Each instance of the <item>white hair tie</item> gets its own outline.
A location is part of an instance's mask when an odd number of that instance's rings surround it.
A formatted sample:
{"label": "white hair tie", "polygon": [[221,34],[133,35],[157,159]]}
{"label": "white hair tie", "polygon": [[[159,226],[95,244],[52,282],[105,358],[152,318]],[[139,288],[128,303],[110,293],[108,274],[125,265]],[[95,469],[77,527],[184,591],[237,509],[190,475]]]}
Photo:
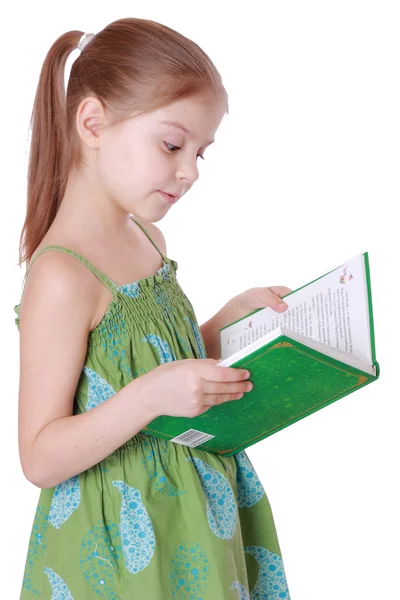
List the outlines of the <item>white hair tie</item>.
{"label": "white hair tie", "polygon": [[77,47],[82,53],[82,51],[87,44],[92,38],[96,34],[90,33],[85,33],[80,39],[80,40]]}

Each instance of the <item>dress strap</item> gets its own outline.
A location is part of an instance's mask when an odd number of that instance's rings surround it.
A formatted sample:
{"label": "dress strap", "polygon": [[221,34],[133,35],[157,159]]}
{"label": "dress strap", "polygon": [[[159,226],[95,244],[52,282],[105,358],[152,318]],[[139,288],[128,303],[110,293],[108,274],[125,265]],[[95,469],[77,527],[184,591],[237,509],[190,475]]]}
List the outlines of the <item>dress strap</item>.
{"label": "dress strap", "polygon": [[[50,250],[57,250],[68,254],[74,257],[90,269],[112,292],[116,289],[116,284],[104,273],[83,256],[71,249],[58,245],[48,245],[41,249],[31,261],[26,271],[22,286],[23,287],[22,296],[24,290],[27,277],[34,262],[43,252]],[[145,227],[130,215],[130,217],[142,230],[160,254],[164,260],[168,257],[161,251]]]}
{"label": "dress strap", "polygon": [[160,249],[154,241],[153,239],[145,227],[134,218],[131,214],[130,217],[143,231],[150,241],[154,246],[160,254],[164,260],[167,258],[166,256]]}
{"label": "dress strap", "polygon": [[96,267],[87,259],[75,251],[71,249],[58,245],[48,245],[41,249],[31,261],[28,268],[27,268],[23,282],[23,289],[25,286],[26,280],[30,270],[34,262],[40,255],[46,251],[51,250],[55,250],[63,252],[68,254],[74,257],[82,263],[92,271],[111,291],[115,289],[115,284],[101,271]]}

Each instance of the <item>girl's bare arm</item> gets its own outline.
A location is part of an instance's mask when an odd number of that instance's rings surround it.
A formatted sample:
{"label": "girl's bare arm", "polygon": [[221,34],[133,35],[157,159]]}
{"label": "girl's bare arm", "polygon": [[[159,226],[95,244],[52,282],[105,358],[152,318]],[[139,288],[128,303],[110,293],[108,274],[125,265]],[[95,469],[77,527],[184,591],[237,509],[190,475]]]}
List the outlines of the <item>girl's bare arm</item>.
{"label": "girl's bare arm", "polygon": [[76,389],[86,356],[88,335],[92,325],[102,284],[91,272],[72,257],[58,252],[47,252],[40,256],[32,266],[26,285],[20,312],[20,372],[18,425],[20,458],[23,471],[28,480],[40,488],[50,488],[98,463],[138,432],[157,416],[150,411],[140,393],[141,383],[140,378],[134,380],[103,403],[83,414],[73,416],[73,403]]}

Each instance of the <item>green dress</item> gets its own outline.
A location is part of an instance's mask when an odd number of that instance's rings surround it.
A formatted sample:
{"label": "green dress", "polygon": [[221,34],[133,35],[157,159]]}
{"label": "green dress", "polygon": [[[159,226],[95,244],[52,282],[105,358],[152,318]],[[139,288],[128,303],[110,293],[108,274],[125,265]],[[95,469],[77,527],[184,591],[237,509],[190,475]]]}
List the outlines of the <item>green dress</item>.
{"label": "green dress", "polygon": [[[244,450],[231,457],[218,456],[180,444],[156,438],[141,431],[98,464],[50,489],[41,489],[29,543],[20,599],[73,600],[109,599],[114,600],[217,600],[290,599],[279,544],[269,501],[253,467]],[[205,347],[192,305],[176,279],[177,262],[164,255],[141,224],[135,221],[144,231],[163,258],[163,265],[155,274],[124,285],[117,285],[85,258],[72,250],[56,245],[44,247],[33,260],[49,249],[64,252],[83,262],[110,290],[113,298],[101,322],[89,335],[87,352],[74,399],[74,414],[85,412],[105,401],[133,379],[168,361],[190,358],[206,358]],[[14,307],[18,330],[20,304]]]}

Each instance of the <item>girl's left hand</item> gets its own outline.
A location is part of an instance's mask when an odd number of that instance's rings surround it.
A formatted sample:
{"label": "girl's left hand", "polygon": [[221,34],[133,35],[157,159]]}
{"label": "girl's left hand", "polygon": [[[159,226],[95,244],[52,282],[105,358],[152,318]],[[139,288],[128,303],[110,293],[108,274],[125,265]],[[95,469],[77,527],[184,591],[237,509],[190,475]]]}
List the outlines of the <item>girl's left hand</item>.
{"label": "girl's left hand", "polygon": [[232,319],[231,322],[236,321],[259,308],[271,307],[274,311],[282,313],[289,307],[281,298],[294,290],[284,286],[273,286],[271,287],[257,287],[249,289],[230,300],[229,302]]}

